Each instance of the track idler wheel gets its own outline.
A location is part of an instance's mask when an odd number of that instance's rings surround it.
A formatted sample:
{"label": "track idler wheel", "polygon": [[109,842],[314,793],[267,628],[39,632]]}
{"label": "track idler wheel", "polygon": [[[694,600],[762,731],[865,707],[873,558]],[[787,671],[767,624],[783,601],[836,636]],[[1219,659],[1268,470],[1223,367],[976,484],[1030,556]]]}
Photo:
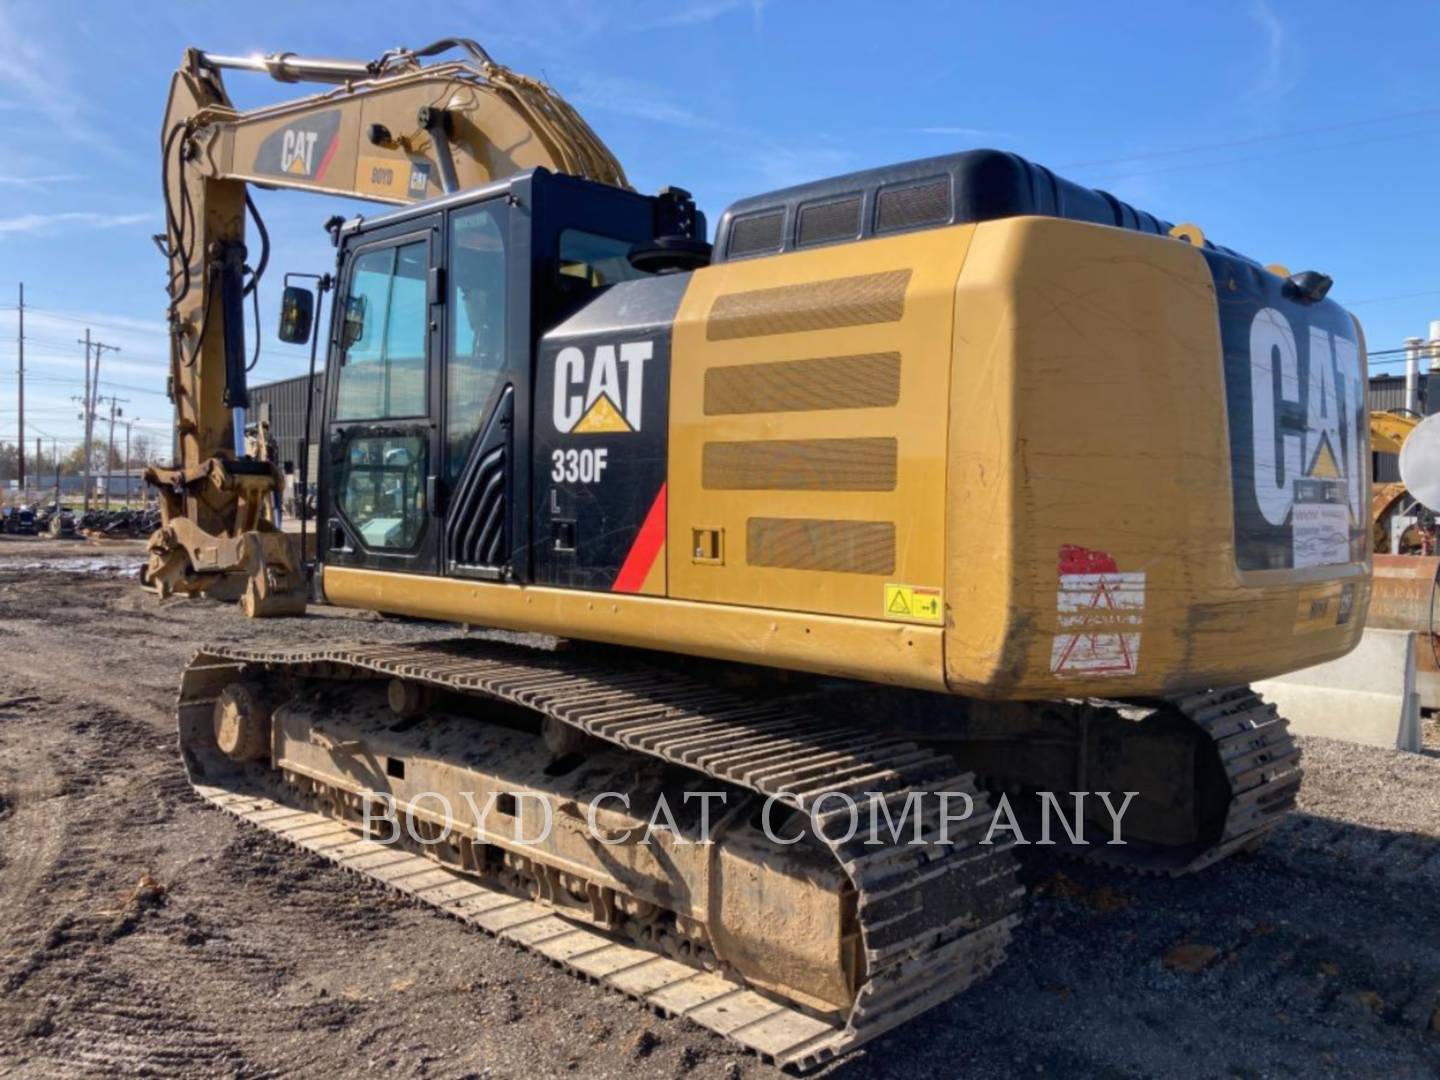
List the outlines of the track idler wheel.
{"label": "track idler wheel", "polygon": [[422,715],[430,708],[432,695],[430,685],[418,682],[396,678],[390,681],[387,688],[387,703],[392,712],[399,718],[408,720]]}
{"label": "track idler wheel", "polygon": [[230,759],[240,762],[266,761],[270,754],[271,708],[263,694],[253,685],[243,682],[228,684],[220,693],[214,707],[214,735],[219,749]]}

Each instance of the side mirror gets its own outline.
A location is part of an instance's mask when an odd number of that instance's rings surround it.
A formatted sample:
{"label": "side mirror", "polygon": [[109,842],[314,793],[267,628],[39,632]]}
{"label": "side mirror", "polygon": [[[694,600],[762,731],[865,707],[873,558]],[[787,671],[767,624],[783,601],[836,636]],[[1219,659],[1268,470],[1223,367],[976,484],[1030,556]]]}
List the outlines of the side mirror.
{"label": "side mirror", "polygon": [[346,349],[361,340],[364,334],[367,300],[364,295],[357,295],[347,298],[344,314],[342,338],[343,345]]}
{"label": "side mirror", "polygon": [[307,344],[311,334],[314,312],[314,296],[311,291],[303,287],[287,285],[284,289],[278,335],[281,341],[292,344]]}

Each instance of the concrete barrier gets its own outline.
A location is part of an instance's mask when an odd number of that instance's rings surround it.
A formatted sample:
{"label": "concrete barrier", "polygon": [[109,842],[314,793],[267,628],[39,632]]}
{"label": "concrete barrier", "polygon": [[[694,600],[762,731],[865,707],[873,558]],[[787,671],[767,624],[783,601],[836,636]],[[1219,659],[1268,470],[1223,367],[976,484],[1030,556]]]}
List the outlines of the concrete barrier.
{"label": "concrete barrier", "polygon": [[1253,688],[1278,706],[1281,714],[1289,719],[1292,731],[1413,752],[1421,750],[1420,697],[1416,687],[1417,634],[1409,631],[1366,628],[1356,649],[1338,660],[1255,683]]}

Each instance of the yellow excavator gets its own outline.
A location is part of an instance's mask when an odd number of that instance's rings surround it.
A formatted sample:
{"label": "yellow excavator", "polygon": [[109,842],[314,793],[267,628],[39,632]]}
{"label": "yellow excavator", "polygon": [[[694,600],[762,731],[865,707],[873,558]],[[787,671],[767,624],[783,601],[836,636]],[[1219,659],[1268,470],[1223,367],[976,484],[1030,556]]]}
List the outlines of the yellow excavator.
{"label": "yellow excavator", "polygon": [[[682,1015],[783,1066],[813,1068],[964,990],[1000,963],[1020,906],[1014,843],[1039,836],[1083,858],[1143,871],[1184,875],[1258,843],[1291,809],[1302,774],[1286,722],[1245,684],[1342,655],[1356,644],[1371,592],[1365,348],[1358,322],[1327,296],[1329,277],[1262,264],[1007,152],[977,150],[849,174],[747,198],[723,211],[714,235],[684,190],[638,195],[601,141],[558,96],[459,39],[366,62],[185,53],[162,130],[173,343],[171,382],[182,461],[151,473],[165,500],[147,577],[157,591],[241,598],[251,615],[297,613],[307,601],[541,636],[467,635],[407,644],[205,645],[182,677],[178,718],[183,758],[197,792],[229,812],[669,1014]],[[314,560],[268,516],[281,477],[260,433],[245,454],[245,306],[268,259],[245,248],[246,185],[348,194],[395,207],[331,225],[336,271],[284,290],[280,337],[325,351]],[[245,113],[232,107],[221,80],[226,68],[330,86],[315,96]]]}
{"label": "yellow excavator", "polygon": [[[1402,479],[1380,484],[1374,488],[1372,499],[1373,549],[1376,554],[1403,555],[1433,555],[1436,547],[1433,513],[1426,503],[1436,501],[1434,489],[1434,457],[1428,446],[1434,442],[1434,425],[1427,425],[1423,451],[1413,448],[1407,456],[1404,448],[1427,418],[1406,409],[1370,412],[1370,429],[1372,448],[1375,452],[1393,454],[1400,463]],[[1417,498],[1412,485],[1418,489],[1423,498]]]}

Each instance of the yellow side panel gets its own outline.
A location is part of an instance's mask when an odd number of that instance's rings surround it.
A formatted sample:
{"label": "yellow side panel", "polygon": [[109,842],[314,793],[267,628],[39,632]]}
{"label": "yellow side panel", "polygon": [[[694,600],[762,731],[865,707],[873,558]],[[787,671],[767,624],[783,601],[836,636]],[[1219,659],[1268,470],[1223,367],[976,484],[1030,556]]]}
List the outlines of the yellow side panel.
{"label": "yellow side panel", "polygon": [[974,230],[967,225],[720,265],[695,273],[675,323],[672,359],[668,546],[670,595],[678,598],[940,626],[944,568],[945,457],[955,286]]}
{"label": "yellow side panel", "polygon": [[943,692],[942,631],[937,627],[696,603],[649,596],[592,593],[575,589],[506,584],[343,567],[326,566],[322,575],[327,601],[339,606],[527,632],[553,634],[614,644],[843,677]]}
{"label": "yellow side panel", "polygon": [[1198,250],[1178,241],[1064,220],[1020,218],[979,225],[958,288],[954,378],[951,388],[946,651],[947,678],[954,692],[994,698],[1129,697],[1239,683],[1319,662],[1349,650],[1361,620],[1320,628],[1310,616],[1317,588],[1338,605],[1341,589],[1351,586],[1355,611],[1364,612],[1369,585],[1362,566],[1275,573],[1270,580],[1242,580],[1236,569],[1227,416],[1214,280]]}

